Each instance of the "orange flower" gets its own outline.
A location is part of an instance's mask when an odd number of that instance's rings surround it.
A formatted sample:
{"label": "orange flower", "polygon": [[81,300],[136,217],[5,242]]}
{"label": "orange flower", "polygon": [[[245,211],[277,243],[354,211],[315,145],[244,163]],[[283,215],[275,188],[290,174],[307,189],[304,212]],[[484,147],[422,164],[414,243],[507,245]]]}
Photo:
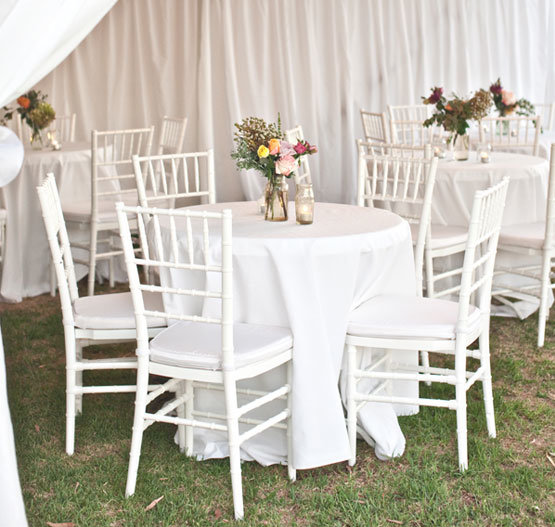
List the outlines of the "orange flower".
{"label": "orange flower", "polygon": [[270,155],[277,155],[280,151],[280,140],[274,138],[269,140],[269,151]]}
{"label": "orange flower", "polygon": [[31,102],[30,99],[24,96],[20,96],[17,100],[17,103],[25,109],[28,109],[30,105]]}
{"label": "orange flower", "polygon": [[453,109],[449,103],[445,106],[445,110],[450,111],[454,110]]}

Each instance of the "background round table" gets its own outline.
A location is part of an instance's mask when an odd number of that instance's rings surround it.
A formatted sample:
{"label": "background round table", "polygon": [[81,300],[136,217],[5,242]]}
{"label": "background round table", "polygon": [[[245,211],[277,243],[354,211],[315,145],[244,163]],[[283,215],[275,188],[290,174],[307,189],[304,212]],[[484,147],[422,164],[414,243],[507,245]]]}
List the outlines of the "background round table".
{"label": "background round table", "polygon": [[432,222],[447,225],[468,226],[474,194],[477,190],[483,190],[506,177],[510,179],[502,225],[531,222],[544,221],[546,212],[547,184],[549,169],[548,161],[542,158],[528,155],[502,152],[492,152],[490,163],[482,163],[476,160],[476,152],[471,152],[468,161],[443,160],[439,161],[432,205]]}
{"label": "background round table", "polygon": [[[374,295],[393,293],[413,296],[415,292],[413,253],[409,226],[402,218],[388,211],[339,204],[315,203],[315,222],[311,225],[296,225],[294,218],[294,203],[289,206],[291,218],[286,222],[267,222],[257,211],[256,201],[194,206],[190,210],[233,210],[234,317],[236,321],[290,327],[294,335],[293,374],[293,429],[295,466],[301,470],[346,460],[350,455],[340,391],[338,385],[342,365],[345,334],[350,311]],[[383,457],[399,455],[404,451],[404,438],[397,422],[397,415],[416,412],[415,406],[369,405],[361,415],[363,425],[376,442],[376,452]],[[266,464],[285,461],[285,437],[282,430],[271,430],[242,444],[242,456]],[[195,454],[203,458],[227,456],[227,447],[225,434],[195,429]],[[171,277],[160,275],[164,284],[184,288],[202,285],[190,273],[173,271]],[[249,381],[248,387],[272,390],[279,378],[284,383],[284,370],[279,370]],[[180,260],[186,259],[187,238],[184,226],[177,221]],[[198,398],[202,410],[215,411],[215,396],[213,392]],[[402,383],[403,394],[417,395],[417,383]],[[164,246],[171,246],[170,232],[161,219]],[[217,311],[219,305],[195,305],[205,314]],[[174,305],[172,307],[191,314],[196,311],[193,305]],[[165,298],[166,308],[176,299]],[[417,361],[416,354],[412,354],[406,361]],[[274,407],[262,410],[273,416]]]}

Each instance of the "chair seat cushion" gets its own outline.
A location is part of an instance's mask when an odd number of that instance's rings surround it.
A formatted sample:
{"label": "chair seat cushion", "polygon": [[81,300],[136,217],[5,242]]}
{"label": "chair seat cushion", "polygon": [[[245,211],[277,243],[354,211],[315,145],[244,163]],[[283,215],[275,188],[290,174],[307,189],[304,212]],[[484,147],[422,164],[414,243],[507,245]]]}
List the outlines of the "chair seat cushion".
{"label": "chair seat cushion", "polygon": [[[123,201],[126,205],[133,206],[137,206],[137,197],[136,193],[127,193],[116,198],[115,196],[108,199],[98,199],[98,221],[102,223],[111,222],[117,222],[117,217],[115,205],[117,201]],[[62,206],[64,218],[66,222],[72,222],[85,223],[90,222],[91,214],[91,202],[89,198],[88,200],[77,200],[69,202],[64,202]]]}
{"label": "chair seat cushion", "polygon": [[[84,329],[132,329],[136,327],[132,297],[130,292],[118,293],[81,297],[74,302],[74,310],[75,326]],[[162,297],[159,293],[144,292],[145,309],[164,312]],[[166,326],[166,318],[147,317],[147,323],[149,327],[159,327]]]}
{"label": "chair seat cushion", "polygon": [[[348,334],[358,336],[396,338],[425,338],[454,339],[458,313],[458,303],[446,300],[396,295],[380,295],[369,300],[360,306],[351,313],[348,328]],[[469,331],[474,332],[480,323],[480,310],[471,305],[468,319]]]}
{"label": "chair seat cushion", "polygon": [[538,249],[542,248],[544,243],[546,226],[544,222],[537,222],[533,223],[520,224],[503,227],[500,232],[499,241],[499,245],[507,245]]}
{"label": "chair seat cushion", "polygon": [[[466,243],[468,232],[467,228],[458,226],[452,226],[431,224],[431,249],[438,249],[460,244]],[[417,224],[410,224],[411,230],[412,238],[415,243],[417,238],[419,225]]]}
{"label": "chair seat cushion", "polygon": [[[150,343],[150,357],[151,361],[168,365],[209,370],[219,370],[222,366],[222,356],[221,325],[201,322],[190,322],[186,321],[176,323],[159,333]],[[267,359],[291,348],[293,344],[292,334],[288,328],[250,324],[236,323],[233,328],[235,368]]]}

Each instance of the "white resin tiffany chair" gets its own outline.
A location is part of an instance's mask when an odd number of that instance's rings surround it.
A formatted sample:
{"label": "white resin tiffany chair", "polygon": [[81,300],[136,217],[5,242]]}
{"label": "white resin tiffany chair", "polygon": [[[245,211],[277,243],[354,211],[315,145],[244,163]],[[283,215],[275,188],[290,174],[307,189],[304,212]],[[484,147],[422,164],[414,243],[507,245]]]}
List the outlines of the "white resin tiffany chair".
{"label": "white resin tiffany chair", "polygon": [[[307,154],[300,158],[299,168],[294,171],[295,181],[296,184],[312,184],[310,167]],[[304,137],[303,130],[301,125],[297,125],[296,127],[285,131],[285,137],[286,141],[294,145],[299,141],[304,141]]]}
{"label": "white resin tiffany chair", "polygon": [[363,109],[360,110],[360,111],[365,140],[371,142],[371,141],[388,143],[388,138],[387,123],[385,113],[377,113],[369,112]]}
{"label": "white resin tiffany chair", "polygon": [[545,222],[519,224],[503,227],[499,239],[499,248],[505,251],[537,258],[537,261],[530,264],[509,266],[496,266],[496,273],[503,274],[514,274],[532,280],[521,286],[508,286],[494,287],[494,297],[513,307],[518,315],[520,314],[515,305],[505,299],[515,293],[539,298],[539,320],[537,346],[541,348],[544,344],[546,323],[549,317],[549,291],[554,289],[555,285],[552,281],[555,277],[552,271],[555,254],[555,144],[551,144],[550,163],[546,216]]}
{"label": "white resin tiffany chair", "polygon": [[0,209],[0,263],[3,263],[4,259],[6,239],[7,223],[7,209]]}
{"label": "white resin tiffany chair", "polygon": [[97,260],[109,260],[109,278],[110,286],[114,286],[114,258],[124,253],[119,245],[118,227],[115,207],[115,203],[122,200],[129,204],[137,205],[137,192],[132,162],[132,155],[150,155],[154,127],[147,128],[112,131],[102,131],[92,130],[91,135],[91,200],[76,201],[62,204],[66,221],[87,225],[90,229],[90,240],[88,244],[73,243],[73,246],[87,250],[89,255],[88,261],[74,260],[88,266],[88,294],[93,295],[94,291]]}
{"label": "white resin tiffany chair", "polygon": [[[417,296],[381,295],[368,300],[351,313],[346,340],[348,357],[347,378],[347,395],[348,429],[351,451],[350,466],[356,462],[356,428],[357,412],[368,402],[398,403],[449,408],[456,411],[459,466],[463,472],[468,466],[467,446],[466,393],[476,381],[482,381],[488,432],[491,438],[496,436],[492,391],[489,351],[489,329],[492,275],[508,180],[506,179],[490,189],[476,193],[471,214],[470,227],[463,265],[459,272],[462,282],[455,288],[459,295],[458,303],[445,300],[425,298]],[[455,398],[448,400],[431,398],[395,396],[391,394],[391,381],[418,381],[446,383],[455,386]],[[454,369],[404,365],[395,362],[396,351],[413,349],[416,353],[421,350],[454,356]],[[387,350],[366,369],[358,369],[357,360],[358,349],[376,348]],[[357,392],[357,383],[362,379],[374,379],[377,383],[370,393]],[[467,362],[470,358],[478,359],[481,365],[474,371],[468,371]],[[476,349],[467,349],[476,339],[480,346]],[[476,306],[470,303],[475,296]]]}
{"label": "white resin tiffany chair", "polygon": [[480,143],[489,143],[494,151],[514,150],[536,156],[538,155],[539,143],[539,138],[541,131],[541,116],[511,116],[507,117],[487,117],[482,119],[479,127]]}
{"label": "white resin tiffany chair", "polygon": [[435,125],[426,128],[423,123],[428,117],[429,105],[418,105],[394,106],[388,105],[388,110],[390,126],[390,139],[391,143],[421,146],[428,144],[434,144],[440,141],[440,129]]}
{"label": "white resin tiffany chair", "polygon": [[[464,252],[468,233],[467,228],[460,226],[454,226],[431,223],[426,232],[426,242],[424,246],[425,278],[426,296],[435,297],[443,295],[447,288],[444,281],[450,278],[452,269],[448,268],[439,272],[434,272],[434,260]],[[368,168],[372,163],[372,158],[387,155],[405,158],[430,158],[432,153],[431,145],[419,146],[370,142],[357,140],[357,146],[359,157],[359,177],[358,192],[364,192],[361,185],[370,174]],[[418,225],[411,223],[413,242],[416,246],[418,242]],[[436,286],[437,282],[441,282],[441,288]],[[369,192],[368,182],[367,187],[367,192]]]}
{"label": "white resin tiffany chair", "polygon": [[203,202],[212,204],[216,202],[215,189],[214,162],[213,149],[203,152],[148,156],[133,156],[133,166],[140,205],[144,207],[173,208],[192,204],[184,201],[190,198],[197,198]]}
{"label": "white resin tiffany chair", "polygon": [[542,126],[545,131],[552,131],[555,123],[555,102],[551,103],[540,103],[534,104],[534,108],[536,112],[541,118]]}
{"label": "white resin tiffany chair", "polygon": [[[188,455],[192,455],[194,428],[203,428],[225,432],[228,440],[235,518],[243,518],[240,447],[243,442],[271,427],[286,428],[288,445],[288,475],[293,481],[296,474],[292,460],[291,416],[292,334],[288,328],[238,323],[233,322],[232,211],[214,212],[128,207],[118,202],[117,210],[137,322],[137,351],[138,361],[136,401],[126,495],[131,497],[135,490],[143,431],[156,421],[178,425],[178,447]],[[210,273],[219,284],[204,289],[183,289],[175,287],[142,283],[136,265],[157,266],[161,277],[183,273]],[[287,365],[287,383],[269,393],[238,389],[237,381],[257,376],[285,364]],[[208,385],[224,393],[225,409],[222,415],[202,412],[195,408],[195,388]],[[175,298],[192,297],[219,303],[213,314],[204,316],[187,315],[177,308]],[[287,400],[287,406],[269,419],[261,420],[245,417],[249,412],[279,398]],[[168,308],[162,313],[145,306],[145,295],[154,292],[172,296],[174,308]],[[147,316],[164,316],[174,323],[149,342],[146,321]],[[147,405],[164,392],[176,389],[176,397],[154,413],[147,410]],[[137,224],[144,258],[139,258],[134,252],[129,224]],[[159,388],[148,392],[149,373],[170,379]],[[178,228],[187,233],[186,249],[182,248],[177,236]],[[238,408],[237,393],[255,398]],[[239,423],[253,425],[240,433]],[[174,409],[178,416],[170,415]]]}
{"label": "white resin tiffany chair", "polygon": [[[66,358],[66,451],[69,456],[74,453],[75,433],[75,415],[82,412],[82,395],[93,393],[122,393],[135,391],[135,385],[127,386],[83,386],[82,371],[125,369],[136,369],[137,361],[135,357],[112,358],[89,360],[83,358],[83,348],[90,345],[123,341],[133,341],[136,337],[135,322],[132,299],[130,292],[83,297],[79,297],[70,245],[54,175],[50,173],[37,189],[46,231],[59,288],[65,338]],[[146,322],[146,334],[153,336],[166,326],[166,320],[162,317],[150,317]],[[148,293],[144,298],[151,311],[162,311],[162,297],[157,293]]]}
{"label": "white resin tiffany chair", "polygon": [[74,142],[75,140],[76,113],[63,116],[56,116],[55,120],[50,124],[49,129],[50,133],[53,134],[57,141],[61,143]]}
{"label": "white resin tiffany chair", "polygon": [[166,154],[178,153],[182,152],[183,148],[187,124],[187,118],[176,118],[165,116],[163,116],[156,153],[159,155]]}

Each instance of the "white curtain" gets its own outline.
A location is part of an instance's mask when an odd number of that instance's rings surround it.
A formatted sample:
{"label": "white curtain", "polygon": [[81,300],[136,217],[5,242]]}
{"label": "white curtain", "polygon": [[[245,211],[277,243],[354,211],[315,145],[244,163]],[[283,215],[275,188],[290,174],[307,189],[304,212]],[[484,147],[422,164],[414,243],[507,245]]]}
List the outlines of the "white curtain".
{"label": "white curtain", "polygon": [[419,0],[208,0],[121,0],[67,60],[40,83],[59,113],[77,112],[79,137],[88,139],[91,128],[104,129],[158,124],[164,114],[189,117],[186,150],[215,148],[219,201],[257,198],[263,182],[259,175],[239,176],[229,155],[232,148],[233,123],[250,114],[274,120],[279,112],[286,128],[302,123],[307,140],[317,144],[321,152],[310,158],[317,200],[354,202],[356,171],[355,139],[363,134],[358,110],[385,111],[386,104],[418,103],[434,84],[462,95],[489,84],[500,76],[506,87],[535,102],[555,100],[555,3],[551,0]]}
{"label": "white curtain", "polygon": [[[0,102],[0,107],[25,92],[61,62],[92,29],[117,0],[0,0]],[[27,525],[17,470],[15,451],[7,394],[2,339],[0,334],[0,507],[4,524],[13,527],[23,527]],[[6,184],[18,175],[23,157],[22,143],[7,129],[0,126],[0,186]]]}

